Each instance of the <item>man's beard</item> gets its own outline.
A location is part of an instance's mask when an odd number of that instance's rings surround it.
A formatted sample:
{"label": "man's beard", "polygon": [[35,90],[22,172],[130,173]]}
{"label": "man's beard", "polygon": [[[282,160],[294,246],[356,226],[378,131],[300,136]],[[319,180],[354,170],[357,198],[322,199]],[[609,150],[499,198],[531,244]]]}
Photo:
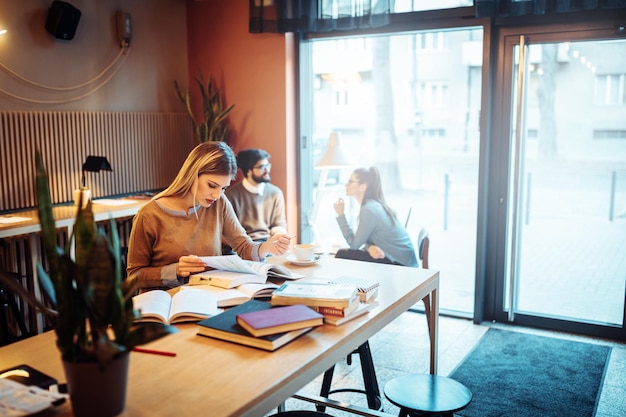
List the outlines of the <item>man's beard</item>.
{"label": "man's beard", "polygon": [[253,172],[252,177],[252,179],[257,183],[268,183],[270,182],[270,178],[269,174],[266,175],[264,174],[260,176],[256,176]]}

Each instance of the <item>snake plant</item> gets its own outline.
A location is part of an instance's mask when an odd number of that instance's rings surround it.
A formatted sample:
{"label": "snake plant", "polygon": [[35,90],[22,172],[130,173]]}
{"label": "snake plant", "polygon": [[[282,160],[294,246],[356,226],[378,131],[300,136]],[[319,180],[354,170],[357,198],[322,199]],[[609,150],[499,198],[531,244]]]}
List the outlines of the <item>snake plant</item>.
{"label": "snake plant", "polygon": [[229,126],[227,122],[227,118],[234,106],[234,104],[224,108],[219,89],[216,86],[212,76],[205,82],[203,77],[195,77],[196,83],[200,91],[202,108],[202,113],[199,118],[194,114],[190,90],[188,89],[183,93],[177,81],[174,81],[174,85],[176,94],[185,107],[194,128],[194,133],[199,143],[214,141],[222,141],[228,143],[229,135]]}
{"label": "snake plant", "polygon": [[37,206],[47,265],[47,269],[39,262],[37,266],[37,276],[51,307],[47,306],[28,292],[12,277],[5,273],[0,274],[0,281],[32,306],[43,312],[50,320],[57,336],[57,344],[63,360],[71,362],[99,362],[101,367],[105,367],[113,358],[138,346],[177,331],[175,327],[159,323],[134,323],[139,313],[133,308],[132,297],[137,288],[133,278],[122,279],[120,244],[114,220],[110,220],[110,232],[97,228],[90,202],[83,207],[82,200],[78,205],[73,233],[64,248],[57,246],[57,231],[53,215],[48,176],[39,151],[36,151],[36,178]]}

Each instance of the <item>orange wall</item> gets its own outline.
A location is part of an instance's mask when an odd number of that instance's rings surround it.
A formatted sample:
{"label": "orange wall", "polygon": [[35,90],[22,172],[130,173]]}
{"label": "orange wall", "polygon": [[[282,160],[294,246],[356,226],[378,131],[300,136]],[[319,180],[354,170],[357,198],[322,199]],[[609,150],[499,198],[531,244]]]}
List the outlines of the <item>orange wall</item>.
{"label": "orange wall", "polygon": [[295,112],[295,82],[294,41],[292,35],[270,34],[248,34],[248,0],[232,0],[224,1],[210,0],[206,1],[189,1],[187,11],[189,71],[190,80],[202,73],[206,79],[210,74],[214,77],[225,98],[225,105],[235,104],[230,117],[233,134],[231,144],[236,151],[248,148],[263,148],[272,155],[272,182],[284,191],[287,205],[288,225],[292,233],[297,231],[297,195]]}

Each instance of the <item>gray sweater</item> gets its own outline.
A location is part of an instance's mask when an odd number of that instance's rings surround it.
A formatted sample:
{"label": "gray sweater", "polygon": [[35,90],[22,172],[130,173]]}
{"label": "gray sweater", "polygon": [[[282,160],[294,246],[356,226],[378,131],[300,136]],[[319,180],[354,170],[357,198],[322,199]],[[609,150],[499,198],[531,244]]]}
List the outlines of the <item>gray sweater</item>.
{"label": "gray sweater", "polygon": [[373,245],[377,246],[384,251],[386,257],[390,260],[406,266],[417,267],[419,266],[413,244],[406,230],[395,217],[391,220],[381,204],[378,201],[368,200],[361,206],[359,216],[359,223],[356,232],[353,231],[346,218],[345,215],[338,216],[337,220],[343,235],[351,249],[361,249],[362,246]]}

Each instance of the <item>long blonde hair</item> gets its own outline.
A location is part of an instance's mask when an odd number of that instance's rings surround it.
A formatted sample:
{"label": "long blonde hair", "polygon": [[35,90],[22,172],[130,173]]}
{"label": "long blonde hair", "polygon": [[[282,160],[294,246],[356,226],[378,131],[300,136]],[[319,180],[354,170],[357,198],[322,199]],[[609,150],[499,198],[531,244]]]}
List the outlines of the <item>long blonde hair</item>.
{"label": "long blonde hair", "polygon": [[193,149],[189,154],[172,183],[164,190],[154,196],[154,199],[165,197],[183,197],[190,191],[196,180],[200,175],[204,174],[227,175],[234,179],[237,173],[237,166],[235,154],[231,148],[224,142],[204,142]]}

